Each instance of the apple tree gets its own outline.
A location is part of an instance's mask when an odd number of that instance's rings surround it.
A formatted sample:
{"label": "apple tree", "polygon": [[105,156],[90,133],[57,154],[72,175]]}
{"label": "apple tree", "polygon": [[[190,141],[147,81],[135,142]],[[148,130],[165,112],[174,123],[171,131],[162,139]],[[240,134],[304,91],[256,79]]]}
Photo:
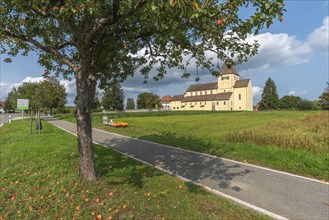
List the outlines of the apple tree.
{"label": "apple tree", "polygon": [[[192,58],[196,61],[196,65],[209,69],[211,73],[217,74],[211,59],[206,53],[211,52],[216,54],[218,60],[233,58],[236,63],[247,61],[248,57],[257,54],[258,42],[248,42],[244,41],[249,34],[257,33],[264,27],[270,26],[275,19],[282,20],[285,9],[283,0],[30,0],[0,0],[0,48],[1,54],[7,54],[4,61],[11,62],[11,58],[19,54],[28,55],[30,51],[35,51],[38,56],[38,63],[45,68],[45,74],[61,74],[65,77],[74,77],[76,81],[76,96],[75,100],[80,171],[80,177],[89,180],[97,180],[93,152],[91,115],[91,107],[98,82],[105,82],[114,78],[122,81],[134,74],[137,69],[148,79],[151,69],[156,69],[157,73],[153,78],[158,80],[164,77],[167,72],[168,68],[178,67],[184,69]],[[186,72],[182,76],[189,76]]]}

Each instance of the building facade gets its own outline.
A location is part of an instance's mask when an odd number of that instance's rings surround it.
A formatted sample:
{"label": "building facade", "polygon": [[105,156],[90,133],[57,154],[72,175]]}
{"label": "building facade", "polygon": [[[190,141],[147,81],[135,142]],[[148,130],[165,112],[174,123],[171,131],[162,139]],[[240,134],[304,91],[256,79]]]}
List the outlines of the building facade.
{"label": "building facade", "polygon": [[162,104],[162,109],[168,111],[166,110],[170,110],[170,103],[172,99],[172,97],[168,95],[165,96],[160,99],[160,103]]}
{"label": "building facade", "polygon": [[205,110],[228,111],[253,111],[253,105],[252,84],[250,79],[240,80],[240,77],[236,70],[235,66],[233,64],[231,60],[226,61],[221,69],[217,82],[202,84],[191,85],[186,91],[184,95],[179,95],[173,96],[170,105],[170,110]]}

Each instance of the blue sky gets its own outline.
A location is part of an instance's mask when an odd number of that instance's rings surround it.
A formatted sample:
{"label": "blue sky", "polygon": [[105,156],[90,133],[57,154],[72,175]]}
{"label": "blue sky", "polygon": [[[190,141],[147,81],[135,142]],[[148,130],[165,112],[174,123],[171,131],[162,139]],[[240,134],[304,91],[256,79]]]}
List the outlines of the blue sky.
{"label": "blue sky", "polygon": [[[260,47],[259,54],[252,58],[246,63],[236,66],[241,79],[251,78],[253,86],[254,105],[260,100],[260,96],[266,80],[270,77],[274,80],[280,97],[287,95],[297,95],[303,98],[311,100],[318,99],[326,86],[329,76],[329,65],[328,61],[329,47],[329,30],[328,1],[314,0],[309,1],[303,0],[285,0],[287,12],[286,11],[283,23],[276,21],[269,29],[265,29],[256,36],[250,36],[248,40],[252,40],[257,39],[261,45]],[[138,94],[144,92],[152,92],[160,95],[158,96],[183,94],[189,85],[196,83],[193,76],[193,71],[195,74],[195,67],[191,66],[190,72],[192,76],[187,79],[181,79],[182,72],[178,70],[169,71],[167,75],[163,80],[156,82],[150,80],[147,84],[143,84],[143,79],[138,72],[134,77],[126,80],[123,85],[125,92],[125,98],[132,98],[136,101]],[[27,57],[18,57],[14,58],[12,63],[3,63],[5,56],[1,55],[0,72],[0,100],[5,100],[6,96],[13,86],[17,86],[23,82],[30,81],[40,81],[43,70],[38,64],[36,56],[32,53]],[[74,81],[67,81],[61,80],[65,86],[69,95],[69,104],[73,105],[75,93]],[[216,78],[207,72],[198,71],[201,75],[201,79],[198,83],[216,82]]]}

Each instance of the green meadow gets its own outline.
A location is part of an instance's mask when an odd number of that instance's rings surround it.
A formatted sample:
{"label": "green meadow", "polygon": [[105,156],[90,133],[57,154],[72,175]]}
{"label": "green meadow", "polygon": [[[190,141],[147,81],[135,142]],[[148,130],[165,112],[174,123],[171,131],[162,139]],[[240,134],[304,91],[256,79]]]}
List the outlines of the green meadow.
{"label": "green meadow", "polygon": [[[15,121],[11,124],[6,124],[0,128],[0,159],[1,163],[0,180],[0,219],[84,219],[203,219],[269,219],[267,217],[233,203],[207,192],[202,188],[185,182],[146,165],[121,155],[107,148],[95,144],[95,158],[99,179],[96,183],[78,179],[78,165],[77,138],[45,122],[41,134],[34,133],[30,134],[28,120],[23,121]],[[129,129],[133,129],[133,121]]]}
{"label": "green meadow", "polygon": [[[239,161],[263,166],[323,180],[329,180],[328,168],[329,164],[329,111],[278,111],[256,112],[214,112],[171,112],[117,113],[107,114],[109,120],[129,122],[129,128],[114,128],[102,124],[103,114],[93,114],[93,126],[104,130],[129,136],[186,149],[214,155]],[[60,118],[74,122],[75,120],[72,115],[61,115]]]}

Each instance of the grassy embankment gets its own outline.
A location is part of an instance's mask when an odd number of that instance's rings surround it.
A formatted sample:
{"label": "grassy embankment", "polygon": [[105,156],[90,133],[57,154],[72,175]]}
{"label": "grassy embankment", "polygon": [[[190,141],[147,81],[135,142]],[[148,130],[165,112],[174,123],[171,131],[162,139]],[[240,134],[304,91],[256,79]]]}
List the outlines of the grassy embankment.
{"label": "grassy embankment", "polygon": [[[109,117],[116,121],[125,121],[129,123],[129,128],[113,128],[102,125],[102,114],[95,114],[93,118],[93,126],[102,129],[112,132],[182,148],[214,155],[264,166],[289,172],[319,179],[329,180],[328,172],[329,162],[329,112],[316,112],[312,111],[308,112],[294,111],[277,111],[273,112],[176,112],[124,113],[110,114]],[[61,117],[74,123],[75,119],[70,115]]]}
{"label": "grassy embankment", "polygon": [[42,134],[29,134],[29,121],[15,121],[0,128],[0,163],[1,167],[0,176],[0,219],[112,219],[225,219],[267,219],[267,217],[241,207],[226,200],[206,192],[202,188],[192,185],[145,165],[121,155],[109,149],[95,145],[96,166],[100,177],[96,183],[77,179],[78,167],[77,141],[75,137],[46,123],[43,124]]}

